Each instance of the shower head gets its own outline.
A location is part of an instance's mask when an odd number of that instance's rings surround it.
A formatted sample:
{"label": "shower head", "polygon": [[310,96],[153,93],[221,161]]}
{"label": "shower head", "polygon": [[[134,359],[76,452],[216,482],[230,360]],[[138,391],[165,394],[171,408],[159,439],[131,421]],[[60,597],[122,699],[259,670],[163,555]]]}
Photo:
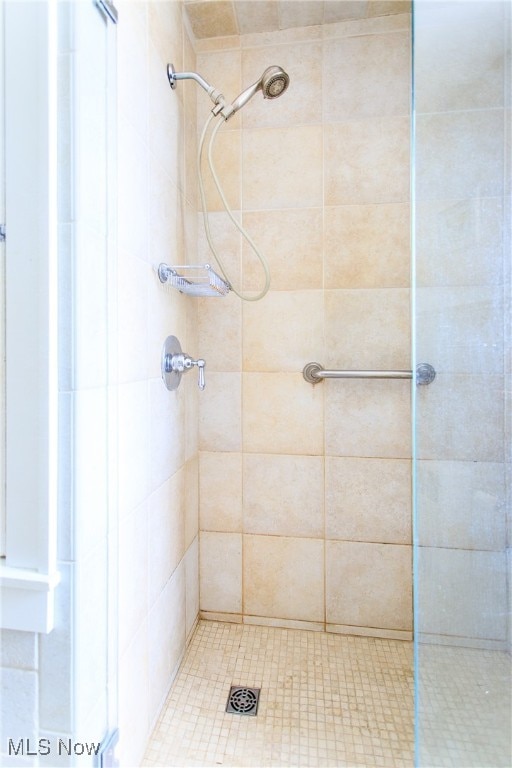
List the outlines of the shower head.
{"label": "shower head", "polygon": [[229,105],[224,107],[220,112],[227,121],[233,114],[244,106],[252,97],[257,92],[261,90],[265,98],[273,99],[278,97],[285,91],[289,84],[289,76],[280,66],[272,65],[265,70],[260,79],[246,89]]}
{"label": "shower head", "polygon": [[289,76],[282,68],[276,65],[274,65],[267,68],[264,72],[261,79],[262,87],[264,98],[268,98],[272,99],[280,96],[285,91],[289,84]]}

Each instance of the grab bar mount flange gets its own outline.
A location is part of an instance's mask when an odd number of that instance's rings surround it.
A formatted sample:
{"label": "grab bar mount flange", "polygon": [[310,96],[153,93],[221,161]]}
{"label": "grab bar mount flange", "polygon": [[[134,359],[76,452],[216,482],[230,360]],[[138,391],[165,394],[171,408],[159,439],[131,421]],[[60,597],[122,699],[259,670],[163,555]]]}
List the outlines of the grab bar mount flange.
{"label": "grab bar mount flange", "polygon": [[322,370],[323,366],[321,364],[314,362],[310,362],[304,367],[303,372],[303,376],[306,381],[310,383],[315,384],[319,383],[323,378],[317,375]]}

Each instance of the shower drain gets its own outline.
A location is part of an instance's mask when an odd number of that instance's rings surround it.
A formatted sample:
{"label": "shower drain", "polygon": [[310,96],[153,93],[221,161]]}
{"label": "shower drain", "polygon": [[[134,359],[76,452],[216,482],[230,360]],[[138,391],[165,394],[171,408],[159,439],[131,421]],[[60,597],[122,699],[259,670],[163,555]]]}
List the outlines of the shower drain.
{"label": "shower drain", "polygon": [[256,716],[259,702],[260,689],[241,686],[231,686],[225,712],[243,715]]}

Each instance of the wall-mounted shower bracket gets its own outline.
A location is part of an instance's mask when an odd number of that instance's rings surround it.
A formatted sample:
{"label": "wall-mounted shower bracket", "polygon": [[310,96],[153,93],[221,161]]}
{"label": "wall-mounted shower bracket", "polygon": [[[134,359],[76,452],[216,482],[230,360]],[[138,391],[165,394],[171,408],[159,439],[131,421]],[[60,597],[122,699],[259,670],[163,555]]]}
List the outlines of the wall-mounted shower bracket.
{"label": "wall-mounted shower bracket", "polygon": [[195,366],[197,367],[199,372],[198,385],[200,390],[205,390],[205,373],[204,375],[205,361],[202,359],[194,360],[187,354],[182,352],[181,346],[177,337],[171,335],[165,340],[162,351],[161,366],[162,378],[167,389],[171,391],[177,389],[181,381],[182,374]]}
{"label": "wall-mounted shower bracket", "polygon": [[202,76],[195,72],[183,72],[177,73],[172,63],[167,64],[167,75],[171,89],[176,89],[177,83],[178,80],[191,79],[198,83],[209,95],[214,104],[219,104],[223,107],[225,106],[225,102],[223,94],[208,83]]}

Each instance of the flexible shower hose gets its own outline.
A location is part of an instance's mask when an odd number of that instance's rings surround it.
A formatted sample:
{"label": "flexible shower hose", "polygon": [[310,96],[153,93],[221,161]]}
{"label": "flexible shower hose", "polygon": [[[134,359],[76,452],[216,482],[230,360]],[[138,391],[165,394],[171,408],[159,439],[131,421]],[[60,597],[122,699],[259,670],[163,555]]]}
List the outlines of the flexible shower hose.
{"label": "flexible shower hose", "polygon": [[210,229],[202,171],[202,158],[205,139],[211,122],[216,115],[211,114],[206,121],[200,139],[198,151],[198,178],[204,225],[206,237],[211,251],[223,276],[230,285],[232,291],[241,299],[245,301],[256,301],[262,299],[270,289],[270,273],[268,265],[264,256],[258,249],[251,237],[233,215],[219,181],[213,161],[213,146],[217,133],[223,122],[220,118],[211,134],[208,149],[208,163],[213,180],[227,214],[235,226],[245,239],[262,265],[265,276],[265,284],[262,290],[257,295],[249,295],[243,294],[234,287],[228,275],[223,261],[214,244]]}

